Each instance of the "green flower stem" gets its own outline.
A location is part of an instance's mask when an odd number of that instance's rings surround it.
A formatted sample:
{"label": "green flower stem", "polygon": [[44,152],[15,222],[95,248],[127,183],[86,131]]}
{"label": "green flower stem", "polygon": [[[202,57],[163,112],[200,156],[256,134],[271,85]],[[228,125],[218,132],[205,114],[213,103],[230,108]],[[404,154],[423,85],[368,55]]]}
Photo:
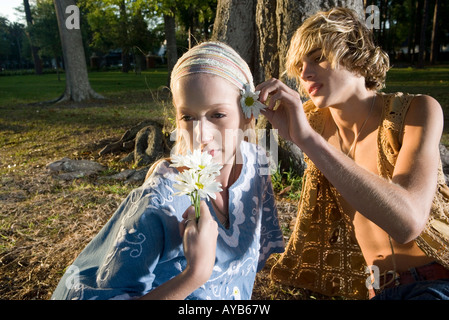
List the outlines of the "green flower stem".
{"label": "green flower stem", "polygon": [[200,217],[200,197],[197,191],[195,191],[190,194],[192,205],[194,206],[195,210],[195,215],[197,222]]}

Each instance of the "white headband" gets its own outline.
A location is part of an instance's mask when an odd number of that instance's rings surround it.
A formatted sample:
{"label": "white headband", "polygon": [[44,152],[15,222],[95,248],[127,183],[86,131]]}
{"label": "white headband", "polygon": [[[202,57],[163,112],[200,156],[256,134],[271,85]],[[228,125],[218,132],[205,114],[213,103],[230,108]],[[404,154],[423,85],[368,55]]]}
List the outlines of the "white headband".
{"label": "white headband", "polygon": [[172,71],[170,87],[173,89],[173,84],[182,77],[192,74],[201,73],[213,74],[222,77],[238,88],[241,92],[241,96],[240,102],[244,113],[247,118],[251,118],[251,114],[257,119],[261,109],[266,107],[258,101],[259,91],[255,92],[252,74],[247,64],[234,49],[223,43],[217,42],[205,42],[194,47],[184,54],[177,62]]}

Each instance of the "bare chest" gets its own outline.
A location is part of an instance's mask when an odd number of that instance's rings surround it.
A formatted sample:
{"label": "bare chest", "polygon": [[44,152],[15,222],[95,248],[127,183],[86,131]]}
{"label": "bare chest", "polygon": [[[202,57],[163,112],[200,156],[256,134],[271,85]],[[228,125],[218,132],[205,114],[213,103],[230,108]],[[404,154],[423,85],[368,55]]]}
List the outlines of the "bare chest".
{"label": "bare chest", "polygon": [[325,133],[327,136],[323,135],[329,143],[334,147],[353,159],[356,164],[360,166],[366,170],[378,175],[378,171],[377,167],[378,163],[378,130],[377,128],[365,134],[358,137],[357,141],[350,141],[350,143],[344,146],[342,140],[335,129],[334,130],[330,129],[331,132]]}

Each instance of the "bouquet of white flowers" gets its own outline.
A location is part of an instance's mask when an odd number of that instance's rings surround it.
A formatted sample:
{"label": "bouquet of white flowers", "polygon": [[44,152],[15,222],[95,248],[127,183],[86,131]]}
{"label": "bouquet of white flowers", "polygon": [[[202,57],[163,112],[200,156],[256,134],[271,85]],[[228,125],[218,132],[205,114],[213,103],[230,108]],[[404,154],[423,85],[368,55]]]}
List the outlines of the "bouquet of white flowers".
{"label": "bouquet of white flowers", "polygon": [[171,166],[176,167],[184,167],[188,169],[184,169],[175,179],[180,183],[173,186],[178,190],[180,190],[173,195],[184,195],[186,194],[190,196],[191,202],[195,209],[196,217],[198,219],[200,215],[200,200],[205,199],[209,200],[209,197],[216,199],[215,193],[222,191],[221,184],[214,179],[220,174],[221,165],[216,163],[212,162],[212,156],[207,153],[203,153],[199,150],[194,150],[193,153],[189,150],[186,155],[176,155],[172,156],[172,162]]}

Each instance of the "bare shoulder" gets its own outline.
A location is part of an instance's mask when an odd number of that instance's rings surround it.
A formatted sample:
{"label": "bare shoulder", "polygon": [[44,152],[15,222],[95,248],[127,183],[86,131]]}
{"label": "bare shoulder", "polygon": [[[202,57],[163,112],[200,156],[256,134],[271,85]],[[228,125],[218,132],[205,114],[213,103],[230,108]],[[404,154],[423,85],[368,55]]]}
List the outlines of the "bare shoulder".
{"label": "bare shoulder", "polygon": [[410,106],[405,119],[405,125],[420,126],[430,126],[437,131],[443,129],[443,123],[444,119],[442,109],[440,105],[437,100],[430,96],[426,95],[420,95],[413,98],[410,104]]}
{"label": "bare shoulder", "polygon": [[420,152],[421,154],[431,154],[432,158],[434,155],[434,150],[438,150],[438,146],[440,142],[443,129],[444,119],[442,109],[437,100],[429,96],[421,95],[413,98],[405,118],[403,135],[402,138],[402,146],[401,151],[408,150],[411,152]]}
{"label": "bare shoulder", "polygon": [[[418,190],[422,193],[425,188],[423,187],[428,185],[428,200],[432,200],[437,175],[439,155],[439,144],[441,140],[444,119],[441,107],[437,100],[429,96],[421,95],[413,98],[411,102],[405,118],[404,128],[402,141],[393,176],[393,181],[412,190]],[[425,199],[424,194],[420,195]]]}

